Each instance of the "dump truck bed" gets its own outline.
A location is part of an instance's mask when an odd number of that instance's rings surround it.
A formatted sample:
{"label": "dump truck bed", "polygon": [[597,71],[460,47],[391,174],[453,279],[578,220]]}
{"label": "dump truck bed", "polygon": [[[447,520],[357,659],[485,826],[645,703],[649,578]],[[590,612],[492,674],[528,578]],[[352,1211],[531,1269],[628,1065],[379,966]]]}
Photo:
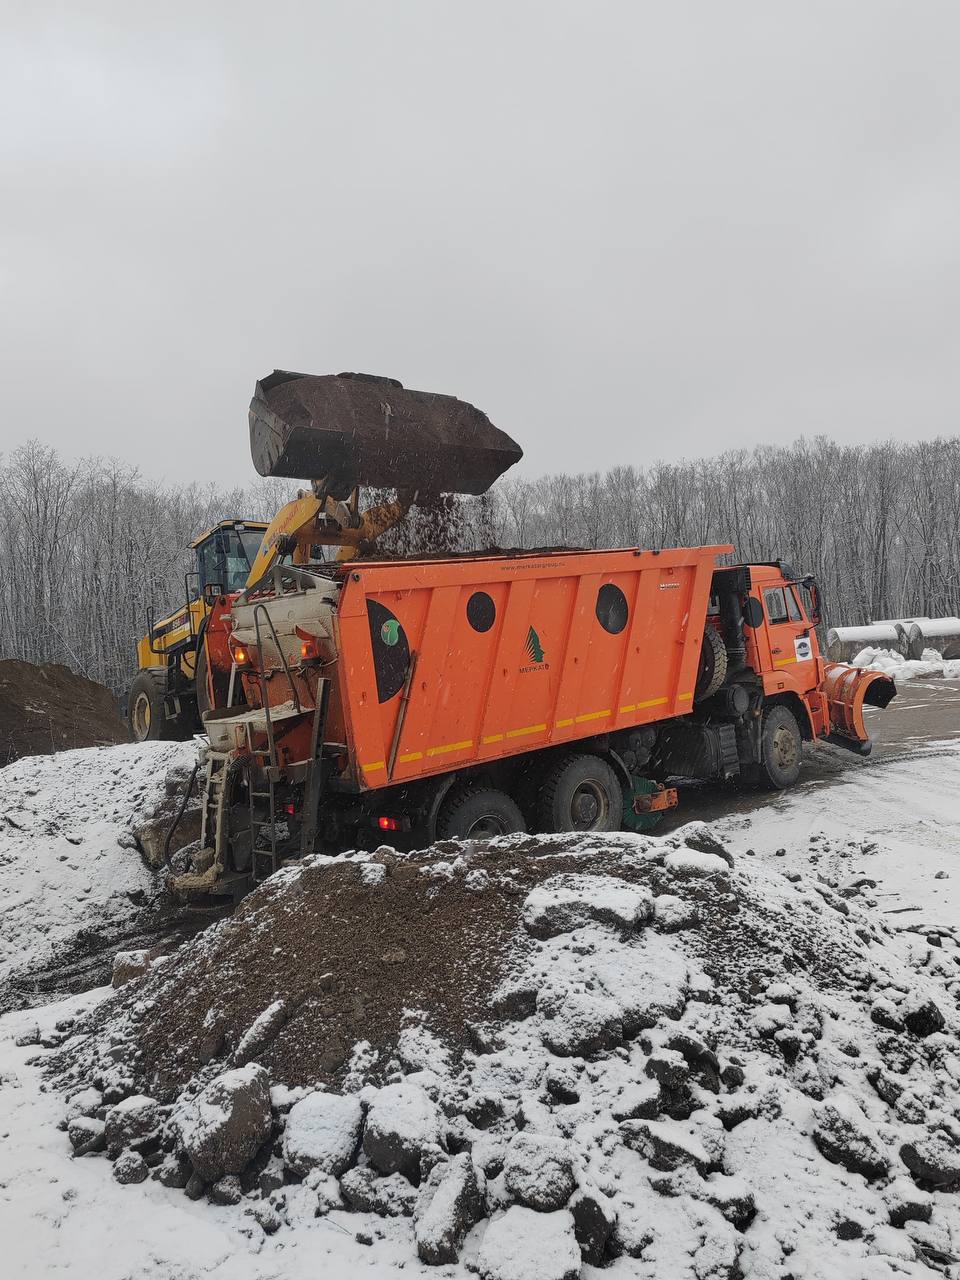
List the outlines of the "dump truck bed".
{"label": "dump truck bed", "polygon": [[732,548],[722,545],[660,551],[614,550],[417,562],[404,561],[355,564],[346,572],[337,617],[340,632],[336,702],[349,748],[353,780],[360,789],[376,788],[691,712],[715,559]]}

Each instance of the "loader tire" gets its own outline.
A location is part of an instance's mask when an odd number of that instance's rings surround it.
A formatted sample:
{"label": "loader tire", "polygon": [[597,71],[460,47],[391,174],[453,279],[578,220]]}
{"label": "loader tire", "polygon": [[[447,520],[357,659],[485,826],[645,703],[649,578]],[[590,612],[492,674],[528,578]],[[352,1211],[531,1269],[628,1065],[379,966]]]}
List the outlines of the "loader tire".
{"label": "loader tire", "polygon": [[483,839],[527,830],[523,816],[518,806],[506,793],[492,788],[456,788],[444,801],[437,819],[437,839]]}
{"label": "loader tire", "polygon": [[726,677],[728,668],[728,656],[722,635],[715,628],[708,626],[703,638],[695,688],[695,700],[699,702],[709,698],[720,689]]}
{"label": "loader tire", "polygon": [[761,732],[759,772],[761,786],[771,790],[785,789],[795,784],[800,775],[802,755],[802,737],[796,718],[786,706],[774,705],[765,712]]}
{"label": "loader tire", "polygon": [[622,787],[612,767],[598,756],[587,754],[565,756],[547,776],[541,790],[539,800],[539,829],[546,832],[581,831],[612,831],[621,829],[624,803]]}
{"label": "loader tire", "polygon": [[128,721],[134,741],[149,741],[172,738],[175,732],[174,724],[166,720],[164,705],[164,672],[155,674],[150,670],[141,670],[132,682],[128,699]]}

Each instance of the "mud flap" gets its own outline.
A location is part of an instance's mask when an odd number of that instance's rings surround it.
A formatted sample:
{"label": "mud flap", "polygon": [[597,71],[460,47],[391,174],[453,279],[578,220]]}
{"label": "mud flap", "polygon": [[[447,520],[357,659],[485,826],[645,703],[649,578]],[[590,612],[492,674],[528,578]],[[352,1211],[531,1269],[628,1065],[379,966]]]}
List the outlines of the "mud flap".
{"label": "mud flap", "polygon": [[632,792],[624,794],[623,829],[637,832],[651,830],[659,824],[666,810],[676,806],[678,802],[678,796],[675,788],[667,788],[648,779],[631,776]]}
{"label": "mud flap", "polygon": [[885,708],[898,692],[892,678],[882,673],[838,663],[826,664],[823,688],[828,702],[830,726],[826,741],[867,757],[872,749],[872,743],[866,730],[863,718],[863,706],[868,705]]}

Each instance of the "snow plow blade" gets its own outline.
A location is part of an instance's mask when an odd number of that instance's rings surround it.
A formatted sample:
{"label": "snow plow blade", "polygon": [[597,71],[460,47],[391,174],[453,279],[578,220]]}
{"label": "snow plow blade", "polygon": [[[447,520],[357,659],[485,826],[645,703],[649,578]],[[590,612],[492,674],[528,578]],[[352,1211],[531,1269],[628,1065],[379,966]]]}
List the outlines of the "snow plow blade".
{"label": "snow plow blade", "polygon": [[323,481],[330,495],[344,500],[357,485],[391,489],[405,488],[436,493],[482,494],[523,455],[521,447],[505,433],[494,426],[482,411],[454,397],[410,390],[394,379],[358,374],[314,376],[276,370],[258,383],[249,410],[251,455],[260,475]]}
{"label": "snow plow blade", "polygon": [[826,741],[864,756],[870,755],[873,745],[864,725],[863,708],[865,704],[884,709],[898,692],[892,678],[882,673],[838,663],[828,663],[823,686],[829,705],[830,730]]}

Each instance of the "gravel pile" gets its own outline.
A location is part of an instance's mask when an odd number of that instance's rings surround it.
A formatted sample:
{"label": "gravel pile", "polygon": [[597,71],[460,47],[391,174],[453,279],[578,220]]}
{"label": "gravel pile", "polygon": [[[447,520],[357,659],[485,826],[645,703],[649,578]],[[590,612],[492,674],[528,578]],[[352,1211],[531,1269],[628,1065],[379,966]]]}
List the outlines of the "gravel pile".
{"label": "gravel pile", "polygon": [[407,857],[388,851],[311,861],[281,873],[249,898],[234,917],[151,963],[65,1036],[51,1071],[66,1096],[65,1134],[77,1155],[107,1154],[121,1183],[152,1179],[235,1211],[252,1235],[320,1229],[327,1218],[373,1246],[405,1240],[411,1259],[465,1268],[487,1280],[565,1280],[608,1265],[628,1275],[672,1278],[919,1275],[951,1270],[960,1254],[960,1063],[957,1014],[960,949],[922,944],[910,951],[885,928],[856,885],[776,873],[732,858],[707,827],[693,823],[662,840],[628,835],[519,837],[438,848]]}

